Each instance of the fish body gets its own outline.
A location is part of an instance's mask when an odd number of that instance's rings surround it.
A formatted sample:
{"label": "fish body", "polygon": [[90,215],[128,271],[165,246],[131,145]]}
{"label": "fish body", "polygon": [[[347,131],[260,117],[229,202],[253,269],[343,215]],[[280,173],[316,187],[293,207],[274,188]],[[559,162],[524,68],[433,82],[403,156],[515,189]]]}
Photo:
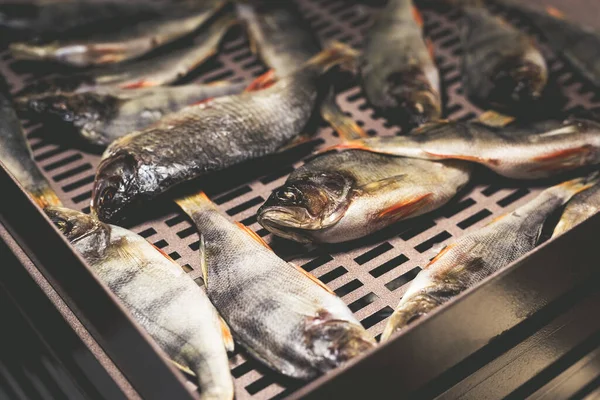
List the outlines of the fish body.
{"label": "fish body", "polygon": [[132,24],[124,28],[73,40],[57,41],[43,44],[37,43],[14,43],[9,46],[13,55],[16,59],[42,60],[50,60],[78,67],[85,67],[93,65],[117,63],[138,57],[156,48],[188,34],[194,31],[215,13],[221,5],[221,1],[213,0],[207,4],[203,4],[201,8],[183,10],[178,7],[177,12],[159,19],[154,19]]}
{"label": "fish body", "polygon": [[358,150],[347,150],[339,152],[326,153],[315,158],[292,172],[284,185],[273,193],[257,213],[259,223],[276,235],[302,242],[342,242],[362,237],[404,219],[420,215],[438,208],[450,200],[470,180],[471,166],[463,161],[437,162],[379,154]]}
{"label": "fish body", "polygon": [[140,130],[147,127],[161,118],[186,106],[216,97],[242,92],[247,83],[238,83],[216,82],[209,84],[191,84],[178,86],[131,89],[100,88],[94,91],[59,93],[51,93],[17,98],[16,103],[19,111],[31,118],[41,120],[57,120],[68,126],[72,126],[81,137],[91,144],[105,146],[131,132]]}
{"label": "fish body", "polygon": [[552,237],[558,236],[571,229],[597,213],[600,209],[600,185],[597,184],[591,188],[577,195],[572,199],[567,204],[557,225],[554,230]]}
{"label": "fish body", "polygon": [[536,198],[507,215],[496,219],[483,228],[461,237],[454,242],[447,245],[413,280],[396,309],[390,318],[382,335],[382,340],[387,340],[394,333],[404,328],[408,324],[429,312],[436,307],[446,302],[527,253],[537,245],[544,222],[550,215],[568,201],[571,197],[594,184],[582,179],[575,179],[547,189],[539,194]]}
{"label": "fish body", "polygon": [[181,79],[216,53],[222,38],[231,27],[235,21],[230,14],[224,14],[202,28],[190,41],[186,46],[171,49],[167,52],[163,52],[128,62],[69,76],[52,77],[36,81],[21,90],[18,96],[30,96],[43,93],[80,92],[109,87],[123,89],[130,89],[145,88],[166,85]]}
{"label": "fish body", "polygon": [[422,21],[411,0],[391,0],[379,13],[367,34],[361,62],[362,83],[367,97],[372,104],[388,116],[398,121],[406,129],[440,118],[441,114],[440,81],[438,72],[429,49],[423,38]]}
{"label": "fish body", "polygon": [[20,122],[15,112],[7,84],[2,76],[0,76],[0,161],[17,180],[29,193],[41,208],[51,205],[60,205],[61,203],[58,197],[42,174],[35,163],[28,143],[26,139]]}
{"label": "fish body", "polygon": [[375,341],[364,329],[341,299],[308,273],[282,260],[253,233],[249,233],[243,225],[235,225],[218,212],[206,197],[202,194],[178,200],[178,204],[192,219],[201,234],[201,264],[203,268],[208,296],[232,330],[237,342],[244,346],[253,356],[282,374],[301,379],[313,378],[343,364],[350,359],[374,347]]}
{"label": "fish body", "polygon": [[596,86],[600,88],[600,31],[568,20],[555,9],[550,9],[554,13],[538,11],[530,7],[524,6],[520,3],[510,2],[502,0],[498,2],[516,10],[527,17],[546,39],[550,47],[556,52],[564,56],[570,64],[578,70],[582,75]]}
{"label": "fish body", "polygon": [[316,80],[320,80],[323,72],[331,63],[342,62],[346,59],[343,49],[330,49],[318,55],[302,69],[292,75],[282,78],[267,88],[256,91],[247,91],[242,94],[222,97],[206,103],[188,107],[167,116],[145,130],[132,133],[113,142],[106,151],[97,173],[91,207],[101,220],[112,220],[121,216],[123,209],[144,200],[150,199],[178,184],[239,163],[276,152],[298,136],[307,124],[318,102],[318,93],[314,89]]}
{"label": "fish body", "polygon": [[354,141],[341,146],[367,149],[393,155],[412,157],[434,160],[455,159],[470,161],[484,165],[499,174],[510,178],[523,179],[543,178],[584,166],[600,163],[600,123],[592,120],[580,118],[570,118],[563,121],[556,120],[542,121],[524,125],[517,123],[502,127],[492,127],[477,121],[464,123],[447,121],[423,126],[413,135],[398,137],[373,138]]}
{"label": "fish body", "polygon": [[197,375],[202,399],[233,399],[233,385],[219,316],[204,292],[178,265],[137,234],[120,227],[102,223],[88,215],[60,207],[50,207],[46,211],[50,218],[63,233],[74,247],[85,259],[97,277],[118,297],[134,318],[166,353],[174,361],[189,368]]}
{"label": "fish body", "polygon": [[514,112],[521,111],[521,105],[530,104],[540,97],[547,82],[548,75],[546,63],[539,50],[527,35],[519,31],[500,18],[492,15],[483,7],[467,6],[463,9],[463,22],[461,28],[461,39],[463,48],[462,69],[464,87],[469,98],[479,103],[490,105],[498,109]]}

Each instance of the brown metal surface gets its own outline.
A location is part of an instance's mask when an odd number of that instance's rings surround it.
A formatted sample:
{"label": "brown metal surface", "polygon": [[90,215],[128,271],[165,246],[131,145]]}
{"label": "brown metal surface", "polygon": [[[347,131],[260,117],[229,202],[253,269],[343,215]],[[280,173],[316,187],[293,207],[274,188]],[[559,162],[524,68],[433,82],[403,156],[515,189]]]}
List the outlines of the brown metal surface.
{"label": "brown metal surface", "polygon": [[[445,242],[479,228],[496,216],[509,212],[530,200],[541,188],[502,179],[483,171],[477,175],[476,182],[447,206],[435,213],[397,225],[357,243],[306,249],[278,240],[256,223],[255,212],[272,191],[283,183],[288,173],[301,164],[302,151],[294,151],[246,165],[220,175],[218,182],[210,182],[208,193],[225,214],[257,231],[278,252],[324,281],[347,303],[370,332],[379,336],[386,320],[406,289],[407,284]],[[99,161],[99,155],[79,150],[60,140],[62,132],[34,125],[29,127],[29,138],[36,160],[66,206],[88,212],[94,171]],[[198,236],[193,227],[173,203],[167,199],[146,207],[144,221],[127,226],[169,254],[195,279],[200,277],[198,257]],[[456,29],[457,13],[440,14],[424,11],[426,35],[433,41],[444,87],[446,117],[454,119],[471,118],[481,112],[462,97],[459,69],[460,48]],[[340,40],[359,48],[372,15],[378,9],[369,2],[355,2],[340,0],[298,0],[301,9],[323,41]],[[221,79],[246,79],[258,76],[266,69],[250,51],[246,37],[238,29],[228,36],[219,54],[190,78],[206,82]],[[231,359],[232,372],[236,380],[237,399],[282,397],[299,387],[301,383],[288,381],[272,373],[238,349]],[[387,135],[396,133],[398,129],[376,114],[368,105],[360,88],[346,76],[338,85],[342,88],[337,98],[342,108],[353,116],[370,134]],[[590,88],[544,47],[552,74],[551,79],[558,82],[570,101],[567,107],[598,107],[600,100]],[[25,82],[39,75],[39,67],[30,63],[15,62],[4,53],[0,68],[16,90]],[[337,137],[329,127],[322,127],[318,133],[321,147],[337,143]]]}

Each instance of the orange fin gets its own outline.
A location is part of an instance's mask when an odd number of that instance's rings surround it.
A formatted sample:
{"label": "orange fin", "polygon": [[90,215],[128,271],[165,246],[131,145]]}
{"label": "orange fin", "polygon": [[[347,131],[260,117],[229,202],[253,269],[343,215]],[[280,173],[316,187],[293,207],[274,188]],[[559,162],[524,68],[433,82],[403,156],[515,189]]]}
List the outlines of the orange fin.
{"label": "orange fin", "polygon": [[326,99],[323,102],[321,106],[321,115],[324,120],[328,122],[344,141],[349,141],[355,139],[364,138],[368,137],[367,133],[354,121],[354,119],[348,116],[341,110],[336,102],[333,92],[330,92]]}
{"label": "orange fin", "polygon": [[241,229],[249,235],[250,237],[263,246],[271,251],[271,247],[257,234],[252,230],[246,226],[241,223],[236,221],[235,224]]}
{"label": "orange fin", "polygon": [[331,151],[335,150],[352,149],[369,150],[366,145],[362,141],[358,140],[349,141],[330,146],[329,146],[317,151],[316,154],[322,154]]}
{"label": "orange fin", "polygon": [[150,81],[144,80],[142,78],[142,80],[135,82],[123,85],[118,86],[123,89],[132,89],[145,88],[152,87],[156,86],[156,84]]}
{"label": "orange fin", "polygon": [[62,206],[62,204],[56,193],[49,187],[44,188],[39,190],[33,190],[31,193],[33,200],[43,209],[49,206]]}
{"label": "orange fin", "polygon": [[451,243],[446,246],[429,262],[425,268],[429,267],[430,266],[441,259],[444,255],[454,247],[457,245],[455,243]]}
{"label": "orange fin", "polygon": [[308,272],[303,269],[302,268],[290,263],[290,265],[291,265],[315,283],[324,289],[329,293],[333,295],[337,296],[335,292],[333,291],[327,286],[317,278]]}
{"label": "orange fin", "polygon": [[235,347],[234,342],[234,340],[231,331],[229,327],[222,317],[219,316],[221,331],[226,350],[229,352],[233,352]]}
{"label": "orange fin", "polygon": [[271,69],[258,77],[253,81],[249,85],[245,90],[246,92],[250,92],[262,90],[267,88],[271,86],[276,83],[275,70]]}
{"label": "orange fin", "polygon": [[303,144],[309,142],[314,139],[313,138],[312,136],[305,134],[300,134],[290,141],[281,147],[277,149],[276,153],[280,153],[288,150]]}
{"label": "orange fin", "polygon": [[150,243],[159,253],[169,260],[174,262],[174,260],[165,252],[161,249],[154,245],[155,244]]}
{"label": "orange fin", "polygon": [[548,6],[546,9],[547,13],[552,16],[559,19],[566,19],[564,12],[563,12],[557,8],[552,6]]}
{"label": "orange fin", "polygon": [[204,104],[208,103],[215,99],[215,97],[208,97],[210,98],[203,99],[191,104],[191,105],[195,105]]}
{"label": "orange fin", "polygon": [[432,196],[432,193],[426,193],[417,197],[397,203],[386,209],[381,211],[377,216],[380,219],[386,218],[390,218],[394,220],[398,220],[405,217],[409,216],[431,200],[428,199]]}
{"label": "orange fin", "polygon": [[433,43],[431,39],[427,38],[425,41],[429,54],[432,60],[435,60],[435,52]]}
{"label": "orange fin", "polygon": [[587,160],[590,153],[594,151],[593,147],[589,145],[579,146],[581,147],[560,150],[533,158],[533,160],[541,163],[542,164],[531,169],[532,171],[557,170],[567,167],[576,167],[585,165],[586,163],[581,161]]}
{"label": "orange fin", "polygon": [[424,25],[424,21],[421,12],[416,8],[418,7],[413,6],[412,9],[413,18],[417,24],[421,27]]}
{"label": "orange fin", "polygon": [[492,110],[488,110],[480,115],[477,120],[483,124],[493,127],[504,127],[513,122],[515,119],[514,117],[502,114]]}

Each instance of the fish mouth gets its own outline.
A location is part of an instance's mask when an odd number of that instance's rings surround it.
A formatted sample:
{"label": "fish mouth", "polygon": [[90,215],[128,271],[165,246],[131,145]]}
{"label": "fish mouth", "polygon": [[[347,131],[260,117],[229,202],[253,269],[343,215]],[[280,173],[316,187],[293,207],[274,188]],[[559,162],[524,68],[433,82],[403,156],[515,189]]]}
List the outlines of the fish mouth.
{"label": "fish mouth", "polygon": [[[309,213],[305,210],[300,208],[296,209],[291,209],[283,207],[271,207],[259,211],[257,218],[259,224],[269,231],[278,236],[288,239],[303,243],[309,243],[313,241],[309,234],[301,232],[321,229],[314,224],[314,218],[310,217]],[[302,217],[309,219],[310,223],[302,223]]]}

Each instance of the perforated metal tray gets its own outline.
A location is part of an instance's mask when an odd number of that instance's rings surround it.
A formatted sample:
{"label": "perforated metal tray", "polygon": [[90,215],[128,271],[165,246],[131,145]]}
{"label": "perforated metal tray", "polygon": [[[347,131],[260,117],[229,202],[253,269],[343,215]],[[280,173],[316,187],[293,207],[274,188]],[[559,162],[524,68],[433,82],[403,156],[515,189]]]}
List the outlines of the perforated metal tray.
{"label": "perforated metal tray", "polygon": [[[306,248],[275,238],[256,222],[255,212],[272,191],[282,184],[289,172],[300,165],[311,150],[304,148],[234,168],[207,182],[206,191],[223,212],[233,220],[241,221],[262,236],[278,253],[316,276],[333,289],[350,307],[365,327],[377,337],[383,329],[386,318],[397,304],[412,279],[446,242],[481,227],[496,216],[510,211],[530,200],[542,188],[503,179],[483,170],[479,170],[474,183],[449,204],[437,212],[398,224],[363,240],[347,244]],[[62,132],[31,124],[28,136],[36,161],[66,206],[88,212],[95,169],[99,161],[99,155],[73,148],[63,140],[55,140]],[[169,199],[162,199],[147,207],[144,213],[144,221],[130,223],[129,228],[145,237],[176,260],[191,277],[199,281],[198,238],[197,231]],[[471,119],[481,111],[463,98],[459,70],[460,48],[456,25],[458,14],[450,11],[439,13],[424,9],[425,35],[432,40],[444,88],[445,116],[452,119]],[[379,7],[368,3],[339,0],[297,0],[301,10],[323,41],[338,40],[359,48],[371,17]],[[240,80],[255,77],[266,71],[265,67],[250,51],[247,39],[238,27],[228,34],[219,54],[185,80],[211,81],[221,79]],[[281,398],[299,388],[303,383],[288,380],[269,371],[238,348],[231,358],[232,373],[235,379],[237,398]],[[335,82],[340,91],[336,100],[371,135],[395,135],[400,128],[390,124],[370,108],[361,90],[348,73]],[[551,71],[551,80],[557,82],[569,99],[566,108],[582,107],[591,108],[600,106],[600,99],[591,88],[542,45]],[[14,90],[40,75],[39,66],[13,60],[4,52],[0,69],[8,78]],[[336,143],[338,139],[332,129],[323,124],[319,129],[315,144],[321,147]],[[509,14],[509,20],[536,36],[536,32],[520,22],[516,16]]]}

